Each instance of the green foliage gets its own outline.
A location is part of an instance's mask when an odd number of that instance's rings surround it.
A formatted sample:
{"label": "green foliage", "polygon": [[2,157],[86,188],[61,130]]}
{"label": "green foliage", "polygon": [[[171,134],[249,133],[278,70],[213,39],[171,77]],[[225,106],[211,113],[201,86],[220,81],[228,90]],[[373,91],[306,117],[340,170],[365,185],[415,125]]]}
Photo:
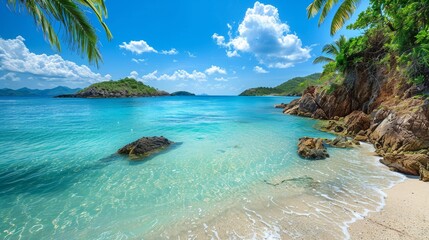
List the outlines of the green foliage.
{"label": "green foliage", "polygon": [[[361,0],[342,0],[337,11],[336,11],[331,24],[331,28],[330,32],[333,36],[338,30],[342,28],[345,23],[351,16],[354,12]],[[314,0],[307,8],[308,19],[315,16],[320,12],[319,27],[324,21],[331,9],[337,4],[338,4],[339,0]]]}
{"label": "green foliage", "polygon": [[93,89],[102,90],[110,92],[122,92],[126,91],[131,94],[140,95],[154,95],[158,93],[158,90],[152,87],[146,85],[132,78],[126,78],[116,81],[109,81],[101,82],[93,84],[86,88],[80,91],[79,92],[79,93],[88,91],[89,89]]}
{"label": "green foliage", "polygon": [[248,89],[241,93],[240,96],[255,96],[276,95],[288,96],[295,95],[301,95],[304,90],[309,86],[314,85],[320,85],[320,79],[321,73],[316,73],[311,75],[303,77],[299,77],[293,78],[273,88],[267,87],[261,87]]}
{"label": "green foliage", "polygon": [[18,9],[25,8],[33,18],[36,24],[43,32],[45,37],[53,47],[60,51],[61,47],[57,34],[52,25],[59,25],[60,29],[64,29],[72,49],[76,49],[82,55],[86,55],[89,61],[98,64],[101,59],[101,55],[98,46],[98,39],[96,31],[90,23],[85,13],[88,9],[95,14],[103,28],[107,36],[108,40],[112,39],[112,35],[109,29],[102,19],[107,18],[107,9],[103,0],[19,0],[8,0],[7,3],[11,9]]}
{"label": "green foliage", "polygon": [[365,29],[365,36],[371,36],[377,33],[382,32],[385,38],[385,42],[384,46],[390,55],[398,56],[398,62],[403,69],[406,76],[412,81],[416,83],[421,83],[429,81],[429,4],[427,1],[415,0],[371,0],[369,8],[360,14],[356,22],[348,27],[351,29]]}

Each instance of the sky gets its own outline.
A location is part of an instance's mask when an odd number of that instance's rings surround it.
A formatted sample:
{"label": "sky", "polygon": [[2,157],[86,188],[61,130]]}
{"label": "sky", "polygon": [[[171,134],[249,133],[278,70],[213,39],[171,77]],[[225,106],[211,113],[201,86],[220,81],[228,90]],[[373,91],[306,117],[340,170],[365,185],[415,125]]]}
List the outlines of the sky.
{"label": "sky", "polygon": [[[321,72],[322,65],[313,65],[314,58],[320,55],[323,45],[333,42],[341,35],[352,37],[361,33],[343,28],[334,36],[330,36],[329,29],[333,11],[327,18],[326,22],[319,27],[317,18],[307,19],[306,8],[312,0],[274,0],[260,1],[238,0],[173,0],[133,0],[121,1],[105,0],[108,10],[108,17],[105,21],[113,34],[113,39],[108,41],[101,26],[88,10],[87,15],[97,30],[103,62],[97,67],[68,46],[64,31],[59,29],[62,48],[61,52],[54,50],[44,38],[43,34],[25,10],[11,11],[3,0],[0,7],[0,20],[3,24],[0,28],[0,88],[10,88],[15,89],[23,87],[44,89],[62,86],[82,88],[96,82],[132,77],[158,89],[170,92],[185,90],[198,94],[223,95],[236,95],[248,88],[262,86],[271,87],[276,86],[291,78]],[[358,13],[368,7],[368,1],[363,0],[349,23],[356,19]]]}

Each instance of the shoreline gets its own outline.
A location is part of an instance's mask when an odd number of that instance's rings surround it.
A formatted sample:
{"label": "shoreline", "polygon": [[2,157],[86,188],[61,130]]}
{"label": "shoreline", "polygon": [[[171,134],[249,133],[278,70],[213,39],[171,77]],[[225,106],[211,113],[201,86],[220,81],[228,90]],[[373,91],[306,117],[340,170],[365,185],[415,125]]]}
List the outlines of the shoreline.
{"label": "shoreline", "polygon": [[384,205],[380,211],[370,212],[362,218],[348,224],[347,230],[351,239],[420,239],[427,234],[427,227],[429,223],[429,209],[427,206],[427,199],[429,199],[429,189],[426,182],[419,181],[418,177],[406,176],[405,180],[394,185],[394,186],[383,191],[386,195]]}

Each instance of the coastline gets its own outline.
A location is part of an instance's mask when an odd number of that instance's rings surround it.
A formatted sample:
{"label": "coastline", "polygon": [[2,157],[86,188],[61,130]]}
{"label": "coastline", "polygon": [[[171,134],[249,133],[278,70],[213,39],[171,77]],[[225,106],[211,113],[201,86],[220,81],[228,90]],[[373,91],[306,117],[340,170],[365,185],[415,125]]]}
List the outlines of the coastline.
{"label": "coastline", "polygon": [[379,211],[375,212],[371,212],[366,216],[350,224],[348,230],[351,239],[422,239],[427,233],[427,227],[429,223],[429,209],[427,206],[427,199],[429,199],[429,189],[426,183],[418,180],[418,177],[412,177],[408,176],[405,180],[384,191],[386,195],[384,207]]}

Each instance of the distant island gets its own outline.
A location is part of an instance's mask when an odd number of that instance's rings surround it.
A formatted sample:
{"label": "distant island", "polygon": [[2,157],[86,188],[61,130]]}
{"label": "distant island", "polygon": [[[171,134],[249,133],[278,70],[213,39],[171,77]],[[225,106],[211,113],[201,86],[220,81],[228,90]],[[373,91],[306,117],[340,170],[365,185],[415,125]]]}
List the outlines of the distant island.
{"label": "distant island", "polygon": [[132,78],[126,78],[115,81],[106,81],[93,84],[81,90],[74,94],[62,94],[55,97],[62,98],[112,98],[135,97],[140,97],[163,96],[169,96],[168,92],[158,90]]}
{"label": "distant island", "polygon": [[0,89],[0,96],[5,96],[24,97],[32,96],[45,97],[50,97],[60,95],[68,94],[72,94],[76,93],[82,89],[78,88],[74,88],[74,89],[62,86],[60,86],[50,89],[42,89],[44,90],[37,89],[21,88],[16,90],[7,88]]}
{"label": "distant island", "polygon": [[176,91],[178,92],[174,92],[169,95],[174,96],[196,96],[194,95],[196,94],[185,91]]}
{"label": "distant island", "polygon": [[299,77],[293,78],[275,87],[263,87],[251,88],[244,91],[238,96],[265,96],[269,95],[290,96],[301,96],[303,91],[309,86],[314,85],[319,81],[321,75],[320,73],[316,73],[303,77]]}

